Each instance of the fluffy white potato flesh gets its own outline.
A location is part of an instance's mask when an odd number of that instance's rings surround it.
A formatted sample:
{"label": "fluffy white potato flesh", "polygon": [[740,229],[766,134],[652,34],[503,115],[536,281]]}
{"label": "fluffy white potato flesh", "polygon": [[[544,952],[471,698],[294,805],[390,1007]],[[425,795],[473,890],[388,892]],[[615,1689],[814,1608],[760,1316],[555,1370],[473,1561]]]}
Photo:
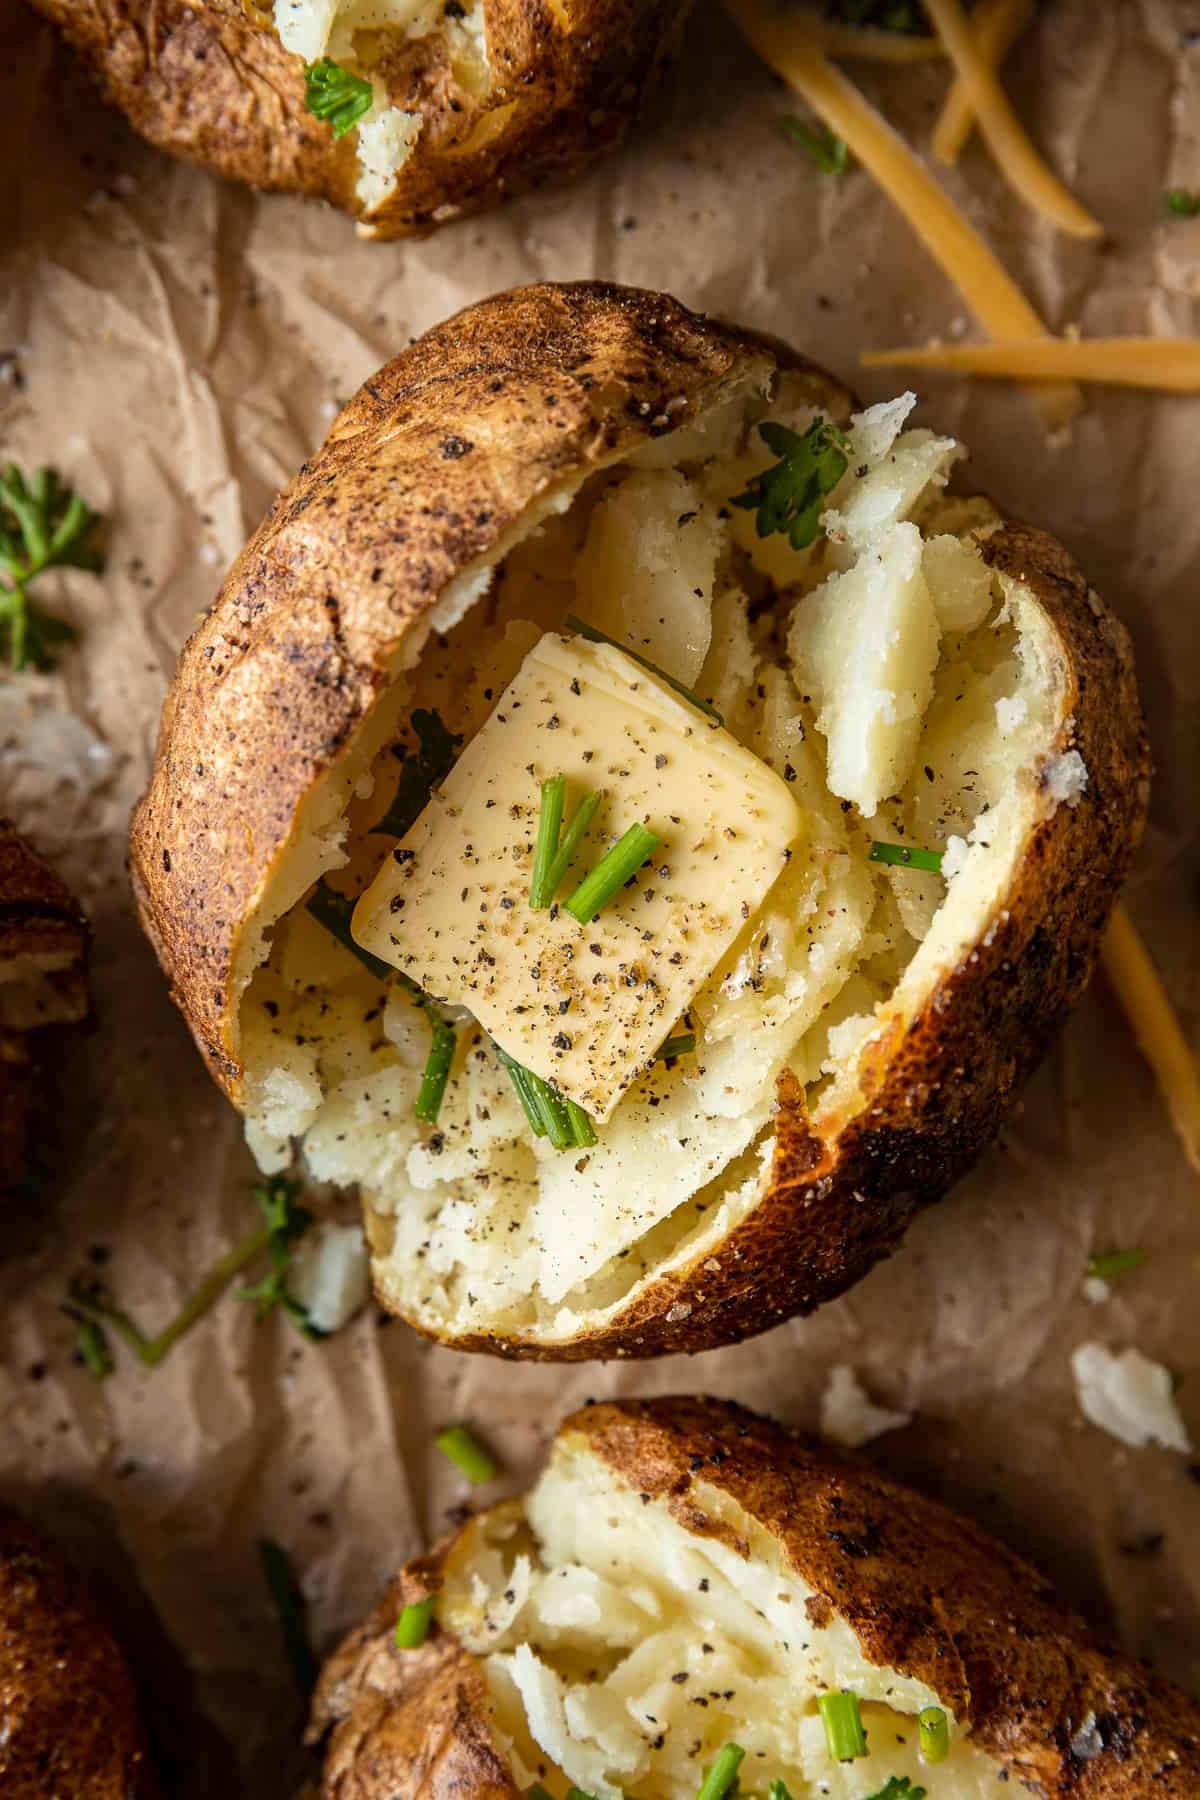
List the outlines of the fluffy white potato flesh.
{"label": "fluffy white potato flesh", "polygon": [[[957,446],[904,428],[908,400],[870,409],[852,422],[847,473],[829,498],[828,535],[798,552],[780,534],[758,540],[750,512],[726,505],[769,461],[754,427],[767,416],[803,433],[813,416],[784,375],[770,398],[749,385],[699,424],[546,499],[492,569],[471,569],[444,598],[388,702],[399,721],[412,705],[436,710],[469,751],[534,647],[573,613],[614,628],[720,709],[729,738],[781,782],[803,818],[802,850],[752,904],[733,939],[692,984],[684,1028],[695,1032],[696,1054],[652,1064],[623,1088],[585,1152],[560,1153],[532,1134],[489,1036],[467,1012],[452,1011],[457,1047],[435,1129],[419,1123],[413,1109],[430,1043],[429,1021],[401,988],[370,973],[298,905],[271,927],[241,1011],[248,1137],[264,1169],[285,1167],[297,1139],[315,1177],[362,1186],[378,1279],[431,1331],[517,1331],[546,1344],[602,1325],[647,1282],[710,1255],[759,1200],[770,1172],[777,1080],[789,1068],[806,1087],[815,1130],[832,1132],[859,1101],[857,1071],[864,1048],[910,1010],[982,935],[1033,819],[1048,803],[1044,777],[1064,715],[1064,677],[1044,614],[1016,583],[992,577],[978,547],[995,514],[939,495]],[[324,870],[350,900],[373,881],[388,845],[372,831],[391,803],[401,765],[381,724],[374,763],[339,818],[331,800],[310,852],[310,881]],[[950,852],[942,875],[870,862],[872,839]],[[303,900],[298,848],[289,890]],[[671,587],[670,534],[679,546]]]}
{"label": "fluffy white potato flesh", "polygon": [[[591,1793],[642,1800],[694,1800],[703,1770],[727,1742],[747,1752],[740,1773],[742,1789],[762,1793],[772,1780],[784,1780],[794,1800],[860,1800],[905,1776],[937,1800],[994,1800],[1002,1770],[966,1737],[969,1721],[948,1716],[951,1746],[946,1760],[930,1766],[920,1756],[916,1714],[940,1698],[924,1684],[866,1660],[850,1627],[815,1599],[808,1585],[782,1562],[778,1543],[721,1492],[697,1480],[691,1494],[702,1513],[732,1527],[729,1534],[696,1536],[675,1520],[665,1504],[633,1492],[599,1458],[567,1440],[526,1500],[478,1518],[452,1553],[438,1607],[439,1621],[482,1661],[498,1730],[523,1789],[537,1781],[558,1796],[571,1784]],[[817,1704],[820,1694],[843,1689],[859,1697],[868,1755],[843,1764],[831,1758]],[[747,1543],[745,1558],[728,1545]]]}

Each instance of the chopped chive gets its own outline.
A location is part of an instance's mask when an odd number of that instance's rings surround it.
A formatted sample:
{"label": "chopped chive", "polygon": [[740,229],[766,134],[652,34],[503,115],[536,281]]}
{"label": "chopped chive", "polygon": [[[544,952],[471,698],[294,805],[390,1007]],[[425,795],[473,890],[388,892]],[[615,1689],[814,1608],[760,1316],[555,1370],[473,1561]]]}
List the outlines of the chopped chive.
{"label": "chopped chive", "polygon": [[724,1800],[734,1787],[740,1767],[746,1752],[735,1743],[728,1743],[720,1751],[706,1773],[697,1792],[696,1800]]}
{"label": "chopped chive", "polygon": [[788,1788],[782,1780],[777,1779],[772,1781],[768,1784],[767,1795],[767,1800],[793,1800]]}
{"label": "chopped chive", "polygon": [[595,1130],[589,1115],[575,1101],[568,1099],[565,1104],[569,1124],[572,1132],[573,1144],[578,1147],[592,1147],[597,1141]]}
{"label": "chopped chive", "polygon": [[554,897],[550,881],[551,871],[557,856],[565,801],[566,779],[562,774],[541,783],[541,799],[538,828],[530,887],[530,906],[535,910],[546,910]]}
{"label": "chopped chive", "polygon": [[387,812],[371,829],[372,834],[384,834],[400,838],[406,835],[431,799],[433,791],[445,778],[453,767],[463,736],[450,733],[437,712],[418,708],[412,713],[410,724],[419,746],[404,753],[395,793]]}
{"label": "chopped chive", "polygon": [[528,1791],[526,1789],[525,1800],[553,1800],[548,1791],[541,1784],[535,1783]]}
{"label": "chopped chive", "polygon": [[927,1800],[927,1791],[924,1786],[914,1785],[910,1776],[890,1776],[884,1786],[869,1796],[865,1796],[863,1800]]}
{"label": "chopped chive", "polygon": [[306,909],[343,947],[349,951],[374,975],[380,979],[388,979],[396,973],[392,966],[376,957],[359,945],[352,935],[351,921],[356,901],[332,888],[325,880],[320,879],[306,903]]}
{"label": "chopped chive", "polygon": [[537,1136],[546,1136],[546,1126],[543,1120],[531,1085],[534,1079],[531,1073],[496,1045],[497,1058],[508,1074],[532,1129]]}
{"label": "chopped chive", "polygon": [[498,1060],[508,1073],[531,1128],[537,1136],[546,1136],[556,1150],[593,1146],[597,1140],[591,1119],[577,1103],[561,1098],[550,1084],[514,1059],[496,1043],[495,1049]]}
{"label": "chopped chive", "polygon": [[867,1744],[857,1695],[845,1690],[821,1694],[818,1699],[818,1707],[824,1728],[826,1743],[829,1755],[835,1760],[842,1761],[854,1760],[867,1754]]}
{"label": "chopped chive", "polygon": [[574,1134],[565,1104],[548,1082],[531,1071],[527,1071],[528,1081],[547,1136],[554,1149],[562,1151],[573,1147],[575,1142]]}
{"label": "chopped chive", "polygon": [[262,1568],[277,1615],[285,1652],[298,1687],[303,1695],[308,1696],[317,1682],[318,1664],[310,1642],[306,1623],[304,1599],[285,1552],[278,1543],[270,1539],[260,1539],[257,1546]]}
{"label": "chopped chive", "polygon": [[94,1377],[101,1380],[112,1373],[114,1364],[106,1335],[101,1325],[94,1318],[78,1317],[76,1325],[76,1344],[85,1364]]}
{"label": "chopped chive", "polygon": [[630,878],[649,860],[661,843],[658,835],[640,823],[630,827],[577,887],[565,903],[565,909],[581,924],[587,925]]}
{"label": "chopped chive", "polygon": [[786,135],[804,149],[822,174],[839,175],[845,173],[850,165],[849,147],[846,142],[835,134],[823,123],[815,127],[808,126],[799,118],[789,115],[781,118],[781,126]]}
{"label": "chopped chive", "polygon": [[414,1109],[418,1120],[428,1124],[436,1124],[442,1103],[455,1050],[456,1038],[454,1030],[430,1004],[424,1009],[432,1027],[432,1040]]}
{"label": "chopped chive", "polygon": [[484,1484],[494,1479],[497,1473],[497,1465],[490,1454],[464,1425],[457,1425],[440,1432],[434,1440],[437,1448],[475,1485]]}
{"label": "chopped chive", "polygon": [[1146,1261],[1147,1252],[1143,1248],[1133,1247],[1090,1257],[1086,1270],[1088,1276],[1103,1280],[1108,1280],[1139,1267]]}
{"label": "chopped chive", "polygon": [[572,614],[568,614],[565,623],[572,630],[590,642],[606,644],[619,650],[643,667],[657,676],[676,692],[720,726],[724,724],[723,716],[715,707],[657,665],[630,647]]}
{"label": "chopped chive", "polygon": [[1176,187],[1166,191],[1165,202],[1168,213],[1175,217],[1191,218],[1200,214],[1200,194],[1183,188]]}
{"label": "chopped chive", "polygon": [[694,1052],[696,1047],[696,1033],[686,1033],[672,1037],[668,1037],[660,1046],[656,1053],[655,1060],[670,1061]]}
{"label": "chopped chive", "polygon": [[305,101],[308,111],[317,118],[330,123],[334,138],[338,139],[354,126],[371,108],[374,98],[372,83],[339,65],[327,56],[305,66]]}
{"label": "chopped chive", "polygon": [[921,1709],[918,1715],[919,1740],[921,1753],[927,1762],[934,1763],[944,1760],[949,1752],[949,1730],[947,1714],[942,1707],[932,1705]]}
{"label": "chopped chive", "polygon": [[943,853],[917,847],[872,841],[868,861],[897,866],[906,866],[933,872],[941,872]]}
{"label": "chopped chive", "polygon": [[428,1635],[433,1614],[434,1598],[430,1596],[421,1601],[404,1605],[394,1630],[394,1644],[399,1649],[415,1649],[424,1644]]}
{"label": "chopped chive", "polygon": [[550,904],[575,858],[603,796],[603,790],[596,790],[586,795],[580,803],[566,828],[550,871]]}

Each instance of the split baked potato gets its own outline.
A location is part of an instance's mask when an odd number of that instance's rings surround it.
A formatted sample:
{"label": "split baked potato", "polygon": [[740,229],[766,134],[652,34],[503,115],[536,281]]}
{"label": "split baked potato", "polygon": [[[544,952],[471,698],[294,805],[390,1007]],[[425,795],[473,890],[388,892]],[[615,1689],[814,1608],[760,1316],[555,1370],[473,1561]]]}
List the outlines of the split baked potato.
{"label": "split baked potato", "polygon": [[0,1195],[20,1181],[26,1170],[31,1129],[37,1101],[37,1054],[42,1035],[49,1027],[81,1022],[89,1012],[86,967],[90,933],[85,917],[66,887],[8,823],[0,820]]}
{"label": "split baked potato", "polygon": [[[1200,1706],[1149,1671],[1103,1646],[1058,1600],[1042,1576],[969,1521],[874,1471],[866,1462],[717,1400],[679,1398],[596,1405],[565,1421],[543,1476],[526,1496],[483,1511],[433,1553],[399,1572],[374,1610],[328,1660],[315,1696],[308,1739],[325,1747],[322,1800],[515,1800],[534,1789],[649,1800],[695,1800],[704,1772],[730,1743],[743,1751],[739,1791],[805,1800],[990,1800],[1013,1791],[1081,1800],[1191,1800],[1200,1790]],[[429,1636],[417,1648],[397,1648],[397,1620],[434,1596]],[[833,1727],[859,1725],[863,1739],[827,1733],[820,1704],[834,1705]]]}
{"label": "split baked potato", "polygon": [[[1149,765],[1127,636],[1056,541],[944,486],[960,446],[907,422],[912,396],[859,412],[840,384],[779,344],[700,316],[657,294],[585,284],[523,288],[472,307],[414,344],[365,385],[272,508],[180,657],[150,783],[133,819],[130,865],[140,914],[211,1070],[241,1110],[262,1168],[286,1167],[297,1143],[316,1177],[361,1187],[379,1300],[425,1333],[461,1348],[558,1358],[646,1355],[717,1346],[814,1307],[858,1280],[987,1145],[1081,985],[1144,821]],[[599,807],[540,910],[531,905],[540,838],[565,855],[586,806]],[[659,845],[619,875],[594,918],[576,893],[620,864],[640,830]]]}
{"label": "split baked potato", "polygon": [[49,1541],[15,1513],[0,1508],[0,1792],[9,1800],[153,1800],[158,1791],[150,1766],[133,1681],[126,1659],[76,1573]]}
{"label": "split baked potato", "polygon": [[423,234],[546,180],[576,173],[623,138],[656,86],[681,33],[690,0],[274,0],[62,0],[32,0],[83,57],[105,94],[151,143],[219,173],[264,188],[323,197],[357,218],[361,235],[375,239]]}

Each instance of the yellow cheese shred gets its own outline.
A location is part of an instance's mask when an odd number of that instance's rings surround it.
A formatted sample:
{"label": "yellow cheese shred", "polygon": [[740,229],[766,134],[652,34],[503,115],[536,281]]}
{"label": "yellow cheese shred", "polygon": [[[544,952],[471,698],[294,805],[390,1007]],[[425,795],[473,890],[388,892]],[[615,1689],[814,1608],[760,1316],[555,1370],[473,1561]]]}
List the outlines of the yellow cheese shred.
{"label": "yellow cheese shred", "polygon": [[1101,236],[1104,228],[1075,198],[1041,158],[1023,128],[994,70],[980,52],[968,18],[959,0],[924,0],[925,8],[969,96],[981,132],[1002,175],[1029,206],[1069,235],[1087,238]]}
{"label": "yellow cheese shred", "polygon": [[1101,959],[1105,974],[1130,1024],[1139,1048],[1151,1067],[1166,1104],[1169,1115],[1190,1166],[1200,1174],[1200,1067],[1182,1032],[1161,979],[1142,940],[1124,907],[1117,905],[1102,944]]}
{"label": "yellow cheese shred", "polygon": [[[770,0],[723,0],[724,8],[762,59],[800,94],[880,184],[961,294],[988,335],[1006,340],[1051,337],[1049,332],[1024,294],[972,226],[893,127],[826,57],[820,48],[796,32],[794,19]],[[1076,386],[1060,383],[1036,389],[1033,396],[1048,430],[1061,430],[1083,407],[1082,395]]]}
{"label": "yellow cheese shred", "polygon": [[1044,378],[1183,393],[1200,393],[1200,339],[1133,337],[1081,339],[1049,337],[1023,341],[894,348],[863,352],[859,360],[865,368],[900,366],[934,369],[1025,381]]}
{"label": "yellow cheese shred", "polygon": [[[1034,0],[981,0],[971,14],[971,26],[978,54],[994,70],[998,68],[1018,38],[1028,26],[1035,12]],[[947,166],[954,166],[967,142],[975,122],[975,110],[966,85],[961,76],[956,75],[933,133],[931,145],[935,159]]]}

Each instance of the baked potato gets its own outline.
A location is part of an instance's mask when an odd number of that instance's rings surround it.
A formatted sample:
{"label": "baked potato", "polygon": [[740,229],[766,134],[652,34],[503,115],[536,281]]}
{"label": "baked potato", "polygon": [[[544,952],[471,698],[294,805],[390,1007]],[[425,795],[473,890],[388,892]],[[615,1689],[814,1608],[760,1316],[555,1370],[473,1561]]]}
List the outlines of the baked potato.
{"label": "baked potato", "polygon": [[0,1508],[0,1790],[8,1800],[153,1800],[158,1790],[148,1759],[133,1680],[124,1655],[75,1572],[48,1540],[16,1514]]}
{"label": "baked potato", "polygon": [[8,823],[0,820],[0,1194],[12,1188],[26,1172],[30,1132],[37,1099],[37,1047],[40,1036],[48,1027],[82,1021],[89,1011],[86,966],[90,932],[85,917],[65,886]]}
{"label": "baked potato", "polygon": [[[729,1743],[744,1751],[740,1791],[853,1800],[989,1800],[1015,1786],[1039,1796],[1149,1800],[1200,1794],[1200,1706],[1146,1669],[1103,1646],[1032,1568],[965,1518],[879,1474],[867,1462],[714,1399],[676,1398],[596,1405],[565,1421],[545,1472],[527,1495],[483,1511],[429,1556],[406,1567],[325,1665],[314,1700],[308,1740],[325,1745],[323,1800],[513,1800],[537,1785],[557,1800],[569,1789],[648,1800],[694,1800],[705,1769]],[[398,1649],[394,1633],[403,1610],[435,1596],[430,1634],[418,1648]],[[826,1734],[821,1697],[849,1694],[833,1704],[864,1736],[853,1748]]]}
{"label": "baked potato", "polygon": [[371,239],[421,235],[546,180],[576,173],[623,138],[654,89],[681,32],[690,0],[274,0],[120,0],[32,0],[82,55],[103,90],[144,137],[165,150],[257,187],[322,197],[356,217],[360,234]]}
{"label": "baked potato", "polygon": [[[283,1169],[299,1144],[314,1176],[361,1187],[379,1300],[421,1330],[456,1347],[553,1358],[645,1356],[735,1341],[842,1292],[894,1247],[916,1210],[941,1196],[987,1144],[1092,967],[1097,941],[1143,824],[1149,767],[1127,635],[1054,539],[944,488],[958,445],[906,422],[912,396],[859,412],[840,384],[778,343],[696,315],[662,295],[586,284],[522,288],[470,308],[414,344],[365,385],[270,510],[184,651],[165,706],[153,776],[132,820],[131,869],[139,912],[212,1072],[238,1106],[262,1168]],[[530,886],[547,845],[554,892],[535,909]],[[578,896],[607,882],[608,900],[594,919]]]}

